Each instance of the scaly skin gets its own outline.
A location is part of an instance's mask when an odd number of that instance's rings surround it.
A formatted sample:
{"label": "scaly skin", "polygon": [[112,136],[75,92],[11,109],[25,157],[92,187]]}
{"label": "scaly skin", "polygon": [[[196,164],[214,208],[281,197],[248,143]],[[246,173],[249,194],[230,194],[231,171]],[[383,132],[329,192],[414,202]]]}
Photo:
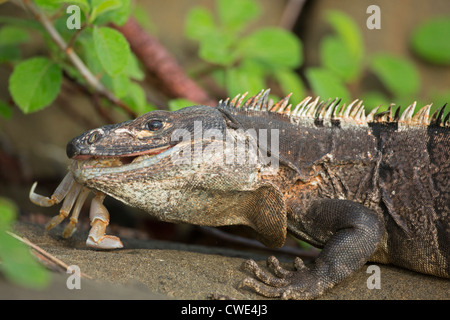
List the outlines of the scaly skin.
{"label": "scaly skin", "polygon": [[366,115],[361,102],[342,107],[337,100],[325,103],[307,98],[294,108],[287,106],[288,97],[273,105],[268,102],[268,90],[243,102],[243,95],[220,103],[217,108],[193,106],[175,112],[157,111],[148,113],[132,121],[88,131],[68,143],[67,155],[74,160],[71,170],[77,183],[109,195],[131,206],[137,207],[162,220],[212,226],[239,225],[246,226],[251,234],[269,247],[279,247],[284,244],[287,232],[322,249],[314,264],[307,268],[297,257],[294,271],[284,270],[274,256],[268,259],[268,265],[275,275],[268,274],[253,261],[247,261],[243,267],[255,276],[243,280],[240,287],[248,287],[265,296],[298,299],[315,298],[356,271],[368,261],[388,263],[420,272],[448,278],[450,261],[449,247],[450,179],[450,133],[448,116],[443,120],[443,107],[429,119],[429,105],[413,115],[415,103],[400,116],[390,111]]}

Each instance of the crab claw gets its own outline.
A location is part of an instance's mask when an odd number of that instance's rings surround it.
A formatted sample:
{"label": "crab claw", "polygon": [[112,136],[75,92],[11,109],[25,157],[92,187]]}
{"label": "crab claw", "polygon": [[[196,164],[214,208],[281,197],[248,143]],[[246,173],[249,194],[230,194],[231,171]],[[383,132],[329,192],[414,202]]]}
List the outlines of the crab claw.
{"label": "crab claw", "polygon": [[69,237],[73,232],[78,218],[79,212],[86,198],[90,191],[86,188],[83,188],[80,184],[76,183],[71,173],[69,172],[58,186],[50,198],[35,193],[35,189],[37,185],[37,182],[34,183],[30,191],[29,196],[30,199],[34,204],[45,207],[49,207],[61,202],[64,198],[64,201],[58,215],[53,217],[46,225],[46,230],[49,230],[60,224],[65,218],[67,218],[75,203],[75,205],[70,222],[63,234],[64,237]]}
{"label": "crab claw", "polygon": [[44,207],[49,207],[60,202],[65,198],[72,186],[75,182],[73,178],[72,173],[69,172],[64,178],[50,198],[37,194],[34,192],[37,185],[37,181],[33,184],[29,194],[30,201],[37,205]]}

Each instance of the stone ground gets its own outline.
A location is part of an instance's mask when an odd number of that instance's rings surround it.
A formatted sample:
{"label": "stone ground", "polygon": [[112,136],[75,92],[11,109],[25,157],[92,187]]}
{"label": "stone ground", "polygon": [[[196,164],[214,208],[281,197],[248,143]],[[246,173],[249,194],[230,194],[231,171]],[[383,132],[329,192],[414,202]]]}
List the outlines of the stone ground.
{"label": "stone ground", "polygon": [[[85,246],[86,233],[78,232],[70,240],[62,239],[60,227],[47,233],[41,225],[26,223],[17,223],[15,232],[34,243],[69,265],[78,265],[83,272],[94,279],[81,279],[81,290],[69,290],[66,285],[68,274],[61,272],[52,272],[52,281],[46,289],[38,291],[23,288],[12,284],[0,277],[0,299],[181,299],[198,300],[209,299],[211,294],[220,294],[239,299],[263,299],[247,289],[236,289],[240,281],[249,274],[239,268],[245,259],[252,258],[265,266],[265,256],[258,254],[222,248],[191,245],[161,241],[147,241],[121,238],[126,248],[114,251],[99,251],[90,249]],[[367,289],[367,280],[370,274],[366,273],[367,266],[325,294],[321,299],[345,300],[400,299],[428,299],[445,300],[450,298],[450,280],[424,275],[390,266],[380,265],[381,273],[381,289]],[[292,258],[282,262],[290,267]]]}

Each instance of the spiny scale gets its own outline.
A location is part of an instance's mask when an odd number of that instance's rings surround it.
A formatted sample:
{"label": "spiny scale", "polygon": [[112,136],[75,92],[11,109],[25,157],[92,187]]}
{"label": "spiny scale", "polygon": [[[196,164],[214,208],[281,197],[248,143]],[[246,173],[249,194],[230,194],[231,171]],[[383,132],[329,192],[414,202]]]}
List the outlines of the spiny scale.
{"label": "spiny scale", "polygon": [[288,116],[292,121],[297,122],[301,120],[325,121],[338,120],[360,125],[366,125],[371,122],[398,122],[399,124],[414,125],[429,125],[445,127],[450,127],[450,112],[443,120],[444,110],[447,104],[440,108],[430,117],[429,114],[431,108],[431,104],[426,105],[415,114],[416,102],[413,103],[400,114],[400,106],[394,111],[394,104],[390,105],[387,111],[378,113],[380,106],[376,107],[367,115],[362,101],[357,99],[353,101],[347,106],[344,104],[340,107],[341,99],[336,98],[330,102],[331,98],[326,101],[321,101],[319,97],[313,100],[312,97],[307,97],[293,108],[289,102],[290,94],[276,103],[269,99],[270,88],[266,90],[262,90],[256,95],[249,98],[243,103],[244,99],[248,93],[239,94],[232,99],[228,98],[225,101],[221,100],[218,105],[219,108],[232,108],[255,111],[262,111],[281,114]]}

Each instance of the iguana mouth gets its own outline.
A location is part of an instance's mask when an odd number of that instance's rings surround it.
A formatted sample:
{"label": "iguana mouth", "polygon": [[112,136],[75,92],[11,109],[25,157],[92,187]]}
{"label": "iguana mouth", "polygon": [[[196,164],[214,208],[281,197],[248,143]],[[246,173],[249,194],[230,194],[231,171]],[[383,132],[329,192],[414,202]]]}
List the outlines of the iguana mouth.
{"label": "iguana mouth", "polygon": [[153,157],[169,149],[174,146],[169,145],[144,151],[134,153],[119,155],[78,155],[73,157],[72,159],[77,161],[80,169],[103,168],[120,167],[139,162],[148,158]]}

